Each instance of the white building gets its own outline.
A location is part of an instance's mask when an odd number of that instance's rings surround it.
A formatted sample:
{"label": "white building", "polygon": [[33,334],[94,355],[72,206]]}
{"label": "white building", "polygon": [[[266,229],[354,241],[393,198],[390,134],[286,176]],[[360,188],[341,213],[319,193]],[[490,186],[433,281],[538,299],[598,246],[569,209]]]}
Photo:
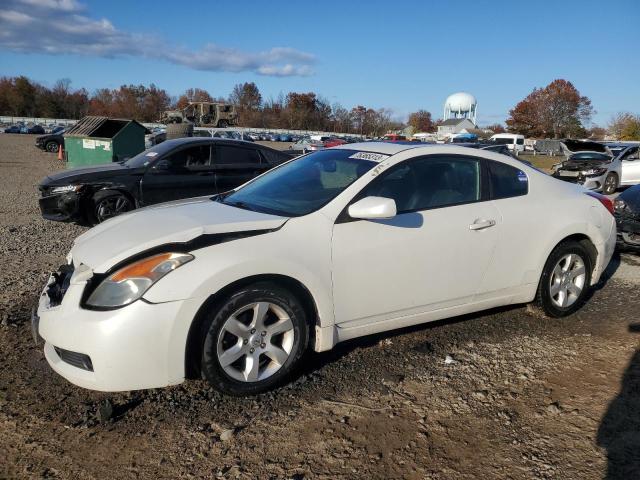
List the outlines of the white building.
{"label": "white building", "polygon": [[472,129],[476,128],[474,122],[467,118],[452,118],[445,120],[442,124],[438,126],[437,137],[440,139],[444,139],[458,133],[468,133]]}

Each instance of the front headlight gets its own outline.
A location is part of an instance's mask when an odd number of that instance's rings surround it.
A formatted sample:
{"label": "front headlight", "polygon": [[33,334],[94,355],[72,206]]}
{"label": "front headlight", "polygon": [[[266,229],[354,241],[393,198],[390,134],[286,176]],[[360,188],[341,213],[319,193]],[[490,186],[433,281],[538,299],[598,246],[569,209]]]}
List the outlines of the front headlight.
{"label": "front headlight", "polygon": [[78,185],[68,185],[64,186],[54,187],[51,191],[51,193],[55,194],[56,193],[62,193],[74,191],[78,191],[81,187]]}
{"label": "front headlight", "polygon": [[131,303],[138,299],[154,284],[167,274],[192,260],[193,256],[189,254],[179,253],[164,253],[142,259],[120,269],[102,281],[92,293],[87,301],[87,305],[95,307],[108,308],[122,307]]}
{"label": "front headlight", "polygon": [[586,176],[593,175],[601,175],[607,171],[607,169],[603,168],[593,168],[591,169],[585,170],[581,172],[584,175],[588,175]]}

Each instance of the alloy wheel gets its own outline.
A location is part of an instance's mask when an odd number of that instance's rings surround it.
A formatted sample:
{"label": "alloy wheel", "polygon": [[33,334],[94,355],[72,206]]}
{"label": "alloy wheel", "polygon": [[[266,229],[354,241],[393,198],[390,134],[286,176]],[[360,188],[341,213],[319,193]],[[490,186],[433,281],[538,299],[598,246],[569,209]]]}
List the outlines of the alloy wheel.
{"label": "alloy wheel", "polygon": [[563,308],[567,308],[574,304],[579,298],[585,286],[586,276],[586,270],[585,263],[581,256],[573,253],[563,256],[557,263],[552,272],[550,279],[550,295],[553,303],[558,307]]}
{"label": "alloy wheel", "polygon": [[100,223],[108,219],[116,216],[127,211],[131,210],[131,202],[125,197],[121,195],[104,198],[98,203],[95,210],[97,219]]}
{"label": "alloy wheel", "polygon": [[615,192],[616,186],[616,179],[614,175],[610,175],[606,177],[605,182],[605,187],[604,189],[605,193],[610,194]]}
{"label": "alloy wheel", "polygon": [[273,375],[285,364],[291,354],[294,342],[294,329],[292,320],[286,312],[279,306],[270,302],[257,302],[246,305],[235,312],[225,320],[218,336],[217,347],[217,359],[224,372],[232,378],[242,382],[254,382],[261,381]]}

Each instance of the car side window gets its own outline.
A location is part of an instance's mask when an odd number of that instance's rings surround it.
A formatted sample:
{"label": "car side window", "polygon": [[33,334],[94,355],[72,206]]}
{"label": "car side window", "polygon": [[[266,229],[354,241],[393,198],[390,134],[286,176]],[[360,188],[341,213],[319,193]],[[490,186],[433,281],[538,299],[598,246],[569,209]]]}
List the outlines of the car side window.
{"label": "car side window", "polygon": [[491,190],[491,199],[501,199],[527,195],[528,191],[528,178],[525,172],[519,169],[501,162],[488,161],[489,171],[489,182]]}
{"label": "car side window", "polygon": [[429,156],[407,162],[393,168],[386,174],[369,185],[359,197],[370,196],[377,196],[395,199],[398,214],[410,212],[450,206],[479,201],[481,197],[481,188],[480,161],[472,158],[449,156]]}
{"label": "car side window", "polygon": [[631,161],[640,159],[639,158],[639,149],[636,147],[632,147],[622,158],[622,160],[626,160]]}
{"label": "car side window", "polygon": [[195,169],[210,166],[210,149],[209,145],[201,145],[180,150],[167,156],[163,160],[168,161],[170,165],[170,169],[175,171]]}
{"label": "car side window", "polygon": [[218,145],[218,152],[216,162],[218,164],[230,165],[237,164],[261,164],[261,158],[259,152],[255,149],[224,145]]}

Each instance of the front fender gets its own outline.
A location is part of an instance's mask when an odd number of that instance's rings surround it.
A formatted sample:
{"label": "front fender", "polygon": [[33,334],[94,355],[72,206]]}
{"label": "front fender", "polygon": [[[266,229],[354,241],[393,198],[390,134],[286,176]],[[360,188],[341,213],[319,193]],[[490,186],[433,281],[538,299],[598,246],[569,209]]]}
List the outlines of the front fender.
{"label": "front fender", "polygon": [[242,239],[193,251],[195,259],[169,274],[150,289],[144,296],[145,300],[156,303],[197,298],[206,299],[231,284],[249,277],[260,275],[280,275],[288,277],[300,283],[309,291],[315,303],[318,315],[318,325],[322,327],[331,326],[335,323],[333,307],[330,248],[330,232],[316,235],[311,234],[302,241],[294,240],[296,236],[283,232],[286,227],[279,231],[264,235]]}

